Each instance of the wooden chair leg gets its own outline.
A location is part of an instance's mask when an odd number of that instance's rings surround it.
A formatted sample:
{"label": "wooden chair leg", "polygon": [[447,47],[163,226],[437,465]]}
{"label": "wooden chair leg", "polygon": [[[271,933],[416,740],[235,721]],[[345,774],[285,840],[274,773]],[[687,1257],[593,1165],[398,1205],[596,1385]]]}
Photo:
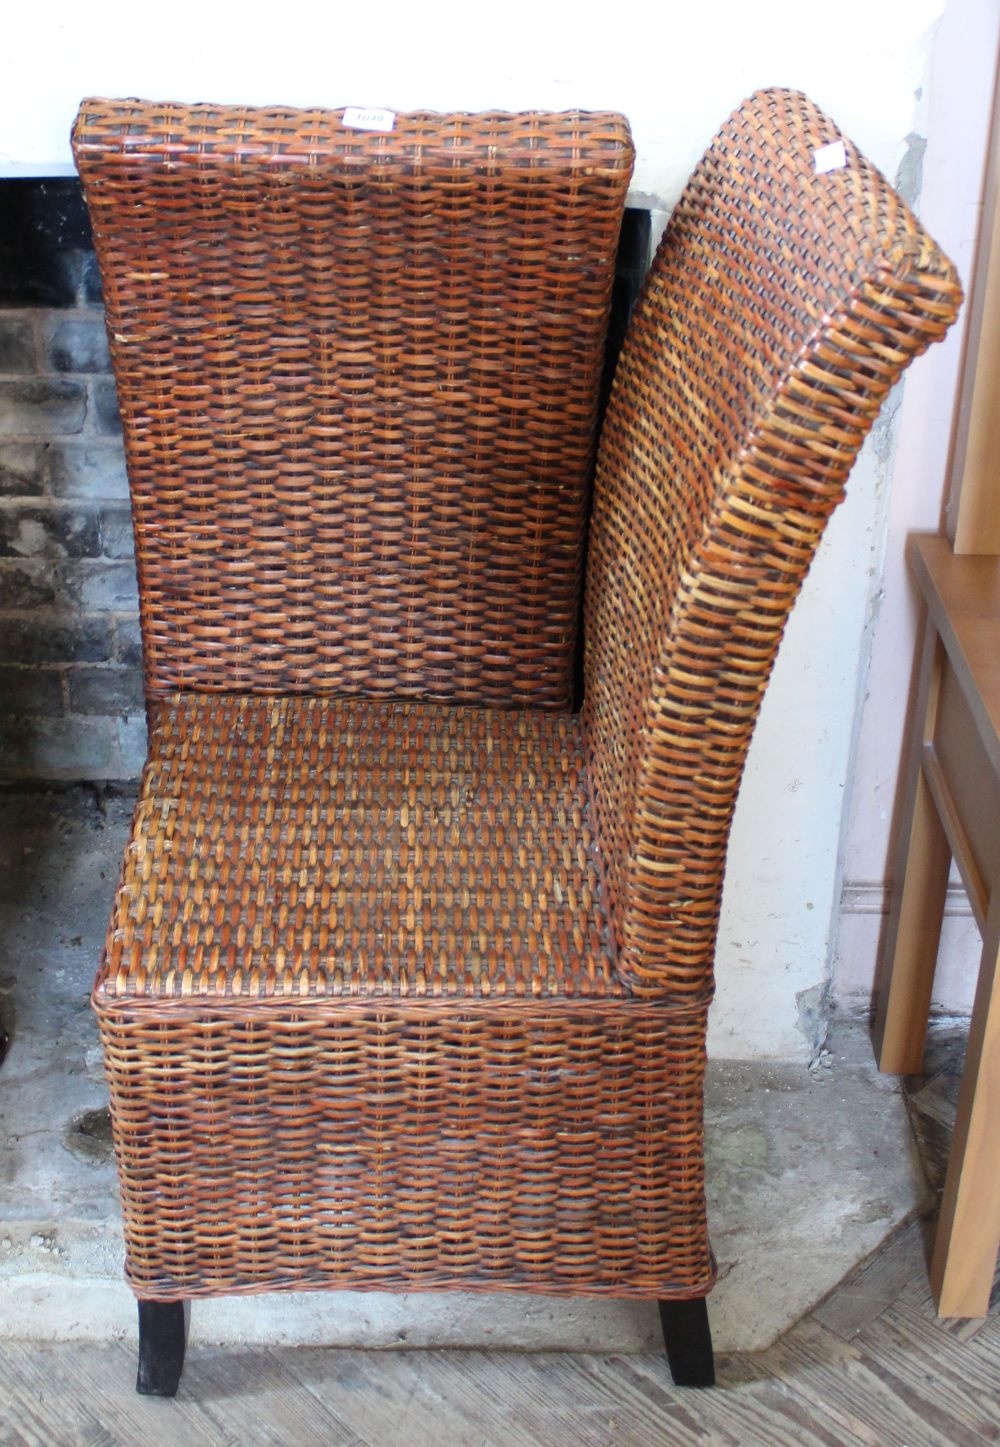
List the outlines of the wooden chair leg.
{"label": "wooden chair leg", "polygon": [[189,1320],[189,1303],[184,1301],[159,1302],[139,1300],[138,1305],[139,1331],[139,1356],[136,1389],[139,1394],[171,1397],[176,1394],[183,1368]]}
{"label": "wooden chair leg", "polygon": [[679,1387],[709,1387],[715,1384],[714,1360],[706,1299],[701,1297],[682,1300],[662,1300],[658,1303],[667,1357],[674,1384]]}
{"label": "wooden chair leg", "polygon": [[875,1052],[880,1072],[917,1074],[921,1069],[951,861],[950,846],[921,767],[925,743],[933,734],[944,654],[932,620],[927,620],[914,729],[910,744],[900,831],[894,848],[892,900],[882,955],[877,972],[873,1029]]}
{"label": "wooden chair leg", "polygon": [[940,1317],[977,1318],[987,1314],[1000,1242],[1000,885],[990,905],[958,1107],[931,1268],[931,1282]]}

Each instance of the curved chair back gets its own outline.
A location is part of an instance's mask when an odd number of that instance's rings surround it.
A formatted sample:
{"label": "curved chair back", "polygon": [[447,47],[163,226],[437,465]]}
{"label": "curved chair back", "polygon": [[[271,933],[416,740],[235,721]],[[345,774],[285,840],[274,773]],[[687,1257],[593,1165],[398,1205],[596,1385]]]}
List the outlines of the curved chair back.
{"label": "curved chair back", "polygon": [[671,219],[631,323],[602,435],[589,547],[585,621],[585,724],[598,824],[622,975],[634,992],[701,1004],[709,992],[729,826],[752,730],[789,611],[863,439],[888,392],[910,360],[947,330],[962,299],[954,269],[886,181],[803,95],[774,89],[756,94],[733,114],[696,170]]}

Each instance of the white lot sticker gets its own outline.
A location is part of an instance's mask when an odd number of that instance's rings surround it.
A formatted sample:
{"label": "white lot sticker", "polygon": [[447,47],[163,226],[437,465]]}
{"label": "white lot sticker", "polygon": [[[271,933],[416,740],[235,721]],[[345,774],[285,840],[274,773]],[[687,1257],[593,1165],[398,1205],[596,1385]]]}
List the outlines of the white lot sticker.
{"label": "white lot sticker", "polygon": [[356,107],[349,107],[345,109],[342,122],[345,127],[360,130],[388,132],[393,130],[396,116],[393,111],[386,109],[368,109]]}
{"label": "white lot sticker", "polygon": [[821,174],[842,168],[847,164],[846,148],[843,140],[839,140],[813,150],[816,174]]}

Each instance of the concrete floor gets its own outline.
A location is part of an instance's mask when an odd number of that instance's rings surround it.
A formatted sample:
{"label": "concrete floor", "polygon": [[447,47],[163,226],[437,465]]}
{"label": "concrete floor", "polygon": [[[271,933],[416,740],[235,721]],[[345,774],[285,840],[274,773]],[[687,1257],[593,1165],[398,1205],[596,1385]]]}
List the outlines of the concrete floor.
{"label": "concrete floor", "polygon": [[[11,1038],[0,1076],[0,1320],[7,1337],[108,1340],[132,1335],[135,1305],[121,1278],[120,1228],[97,1033],[87,1001],[133,806],[128,793],[83,788],[0,796],[0,1018]],[[712,1237],[721,1272],[710,1305],[715,1345],[721,1351],[757,1351],[767,1346],[819,1301],[902,1222],[927,1205],[928,1196],[899,1084],[875,1073],[865,1031],[845,1024],[832,1033],[828,1054],[812,1068],[774,1061],[714,1061],[708,1075],[708,1187]],[[474,1295],[313,1293],[199,1302],[193,1329],[201,1341],[352,1346],[496,1347],[619,1352],[655,1350],[660,1336],[655,1311],[649,1304]]]}

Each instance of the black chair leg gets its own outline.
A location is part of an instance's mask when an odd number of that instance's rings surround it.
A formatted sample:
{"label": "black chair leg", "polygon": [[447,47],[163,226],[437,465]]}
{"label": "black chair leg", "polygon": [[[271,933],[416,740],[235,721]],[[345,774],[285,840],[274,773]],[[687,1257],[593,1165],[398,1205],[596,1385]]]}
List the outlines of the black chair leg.
{"label": "black chair leg", "polygon": [[660,1300],[658,1304],[668,1361],[674,1384],[679,1387],[709,1387],[715,1384],[714,1360],[706,1300],[701,1297],[682,1300]]}
{"label": "black chair leg", "polygon": [[136,1389],[139,1394],[171,1397],[176,1394],[183,1368],[189,1319],[189,1303],[184,1301],[159,1302],[139,1300],[138,1305],[139,1331],[139,1356]]}

